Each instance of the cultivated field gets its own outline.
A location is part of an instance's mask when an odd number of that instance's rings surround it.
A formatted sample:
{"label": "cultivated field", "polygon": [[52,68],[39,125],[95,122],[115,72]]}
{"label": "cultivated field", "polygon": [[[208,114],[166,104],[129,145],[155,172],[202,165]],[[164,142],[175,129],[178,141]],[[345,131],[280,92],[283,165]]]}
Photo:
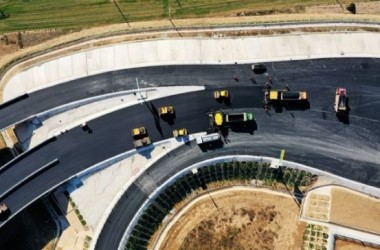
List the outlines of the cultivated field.
{"label": "cultivated field", "polygon": [[[70,29],[83,28],[109,24],[141,21],[145,20],[176,19],[198,17],[227,16],[239,16],[244,15],[255,16],[277,14],[309,13],[320,12],[344,12],[346,5],[352,2],[351,0],[279,0],[231,0],[227,1],[223,0],[114,0],[83,0],[79,1],[75,0],[26,0],[22,1],[18,0],[0,0],[0,32],[4,32],[43,29],[52,29],[61,28]],[[370,2],[368,0],[359,0],[354,3]],[[364,12],[358,7],[358,14]],[[332,7],[326,7],[326,5],[335,5]],[[323,6],[321,10],[318,6]]]}

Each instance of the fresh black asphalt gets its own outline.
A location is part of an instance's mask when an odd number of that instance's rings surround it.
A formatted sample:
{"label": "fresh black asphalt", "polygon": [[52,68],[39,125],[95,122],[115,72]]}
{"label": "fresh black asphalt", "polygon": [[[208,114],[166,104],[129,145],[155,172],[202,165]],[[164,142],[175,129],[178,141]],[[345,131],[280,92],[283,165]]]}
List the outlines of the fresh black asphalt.
{"label": "fresh black asphalt", "polygon": [[[187,85],[205,85],[209,86],[232,85],[252,85],[252,80],[262,85],[265,81],[265,75],[254,75],[249,65],[237,65],[190,65],[138,68],[122,70],[104,73],[75,80],[31,93],[26,97],[10,105],[0,105],[0,128],[4,128],[42,112],[58,106],[79,100],[109,93],[136,88],[136,78],[139,79],[140,88],[160,86]],[[378,78],[379,59],[321,59],[313,60],[267,63],[269,73],[282,84],[321,84],[325,81],[337,85],[341,84],[345,85],[353,83],[359,84],[364,81],[375,83]],[[238,83],[234,80],[234,76],[238,76]]]}
{"label": "fresh black asphalt", "polygon": [[[61,104],[90,95],[105,93],[105,86],[113,91],[134,86],[136,77],[140,79],[141,86],[193,84],[206,84],[207,90],[165,98],[117,111],[89,122],[89,126],[93,132],[89,133],[78,127],[66,132],[55,140],[1,172],[0,194],[4,193],[12,185],[54,159],[58,157],[59,164],[40,173],[22,186],[2,199],[14,213],[34,199],[42,195],[55,186],[94,164],[132,148],[131,129],[136,126],[146,126],[153,141],[158,141],[171,136],[171,129],[185,127],[191,132],[205,131],[209,124],[207,114],[212,108],[217,109],[224,106],[214,101],[212,97],[213,87],[227,85],[232,95],[232,108],[236,111],[252,111],[256,117],[257,129],[252,135],[245,133],[230,133],[227,138],[231,141],[222,149],[214,152],[202,153],[198,147],[186,148],[186,154],[179,154],[163,167],[153,167],[151,171],[156,168],[157,176],[145,185],[156,186],[171,174],[186,166],[189,162],[230,151],[248,152],[253,154],[277,157],[282,148],[286,149],[285,159],[302,163],[368,184],[380,187],[379,160],[380,136],[380,112],[379,59],[328,59],[315,60],[268,63],[268,72],[274,80],[274,87],[283,88],[287,83],[291,90],[308,90],[310,98],[310,110],[284,110],[280,113],[265,114],[262,108],[263,88],[266,79],[265,75],[254,75],[250,70],[250,65],[212,66],[180,66],[127,70],[104,74],[60,85],[34,93],[24,100],[34,100],[34,95],[40,95],[33,103],[23,104],[27,113],[26,108],[38,107],[39,112]],[[351,110],[348,124],[344,124],[337,119],[333,110],[334,93],[337,86],[347,88]],[[155,111],[158,106],[167,104],[174,105],[176,109],[176,120],[172,127],[156,117]],[[150,190],[142,186],[141,182],[135,182],[136,187],[145,191],[136,193],[139,197],[130,198],[142,202]],[[136,212],[131,208],[127,220]],[[54,104],[48,101],[49,90]],[[239,83],[233,79],[234,75],[239,75]],[[117,230],[121,230],[125,224],[120,223]],[[12,105],[0,111],[9,110]],[[252,82],[251,76],[255,78],[256,82]],[[69,100],[70,95],[77,96]],[[20,105],[22,101],[13,105]]]}

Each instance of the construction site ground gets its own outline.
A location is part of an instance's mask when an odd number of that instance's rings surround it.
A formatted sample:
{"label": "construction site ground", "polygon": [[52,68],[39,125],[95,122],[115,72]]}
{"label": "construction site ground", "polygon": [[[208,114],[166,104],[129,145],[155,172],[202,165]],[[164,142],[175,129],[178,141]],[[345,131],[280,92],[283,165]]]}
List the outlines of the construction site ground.
{"label": "construction site ground", "polygon": [[349,190],[349,189],[337,187],[333,187],[331,190],[331,205],[330,222],[351,228],[358,229],[370,232],[377,234],[380,234],[380,200],[377,198],[373,198],[363,194]]}
{"label": "construction site ground", "polygon": [[170,250],[179,249],[193,250],[210,249],[300,249],[302,245],[302,238],[306,223],[298,221],[299,207],[290,196],[262,190],[249,188],[242,188],[238,190],[234,189],[226,191],[218,191],[203,195],[204,198],[194,204],[190,203],[186,211],[174,224],[170,229],[166,237],[162,242],[160,249],[166,249]]}
{"label": "construction site ground", "polygon": [[[304,224],[297,222],[298,208],[291,198],[287,198],[283,201],[276,196],[271,198],[266,194],[258,194],[252,195],[252,193],[239,192],[239,194],[228,198],[218,197],[214,198],[220,209],[215,213],[215,207],[211,201],[211,199],[205,200],[203,205],[211,212],[208,219],[201,220],[204,213],[195,214],[199,218],[188,218],[199,221],[198,226],[185,228],[186,232],[181,245],[176,245],[186,250],[187,244],[200,247],[200,241],[196,238],[194,243],[191,237],[198,237],[211,232],[210,221],[214,221],[213,227],[218,229],[218,233],[212,238],[221,237],[220,244],[233,242],[230,244],[252,244],[259,249],[264,249],[264,242],[266,246],[275,245],[275,249],[281,249],[292,240],[294,249],[299,249],[302,244],[302,234],[304,230]],[[352,192],[348,193],[341,190],[332,195],[339,198],[332,201],[332,205],[331,209],[335,209],[336,213],[331,210],[331,220],[345,220],[349,225],[362,226],[363,223],[359,217],[352,217],[346,221],[345,212],[349,213],[348,208],[354,207],[356,212],[364,209],[374,215],[379,214],[379,201],[375,202],[378,205],[365,207],[363,204],[367,204],[368,200],[361,198],[357,198],[358,195]],[[51,47],[51,44],[43,45],[40,43],[59,37],[61,37],[67,33],[60,30],[51,30],[49,31],[38,31],[22,33],[23,45],[22,49],[17,39],[17,33],[9,33],[10,43],[6,45],[0,40],[0,53],[3,58],[9,59],[11,54],[23,51],[27,48],[40,44],[39,50]],[[373,248],[365,248],[358,246],[360,248],[349,248],[353,243],[343,241],[343,244],[337,241],[336,250],[345,249],[362,249],[369,250]],[[257,239],[250,239],[247,232],[254,230],[260,230],[258,225],[262,225],[261,237]],[[255,212],[255,219],[261,222],[256,225],[250,224],[250,215],[251,211]],[[380,225],[376,225],[376,220],[369,224],[372,231],[374,228],[378,233]],[[297,225],[292,232],[285,230],[287,225]],[[237,242],[236,239],[241,237],[225,237],[229,234],[243,236],[241,241]],[[377,6],[368,8],[372,12],[379,9],[380,2],[376,2]],[[268,200],[262,203],[265,199],[261,200],[260,195],[268,197]],[[108,31],[108,27],[100,27],[99,30]],[[268,223],[272,215],[276,214],[272,222]],[[319,9],[316,13],[325,13],[323,9]],[[38,43],[31,41],[36,41],[34,37],[40,37]],[[251,200],[243,195],[257,198]],[[210,246],[205,241],[202,246]],[[264,205],[267,202],[275,205]],[[352,201],[347,205],[347,200]],[[0,145],[2,149],[6,145]],[[239,197],[235,202],[235,196]],[[379,221],[379,217],[373,218]],[[174,248],[162,248],[165,249],[176,249]],[[365,214],[360,211],[360,215]],[[208,249],[199,247],[198,249]],[[4,144],[1,139],[1,144]],[[293,203],[294,207],[290,204]]]}
{"label": "construction site ground", "polygon": [[337,239],[335,242],[334,250],[378,250],[378,248],[368,247],[370,246],[364,246],[360,244],[355,243]]}

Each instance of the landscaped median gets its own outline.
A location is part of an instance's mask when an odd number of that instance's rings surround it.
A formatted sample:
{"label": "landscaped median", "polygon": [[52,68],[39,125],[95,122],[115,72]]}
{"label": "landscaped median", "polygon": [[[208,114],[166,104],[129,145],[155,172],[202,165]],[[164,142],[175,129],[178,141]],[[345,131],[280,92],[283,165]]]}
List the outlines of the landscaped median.
{"label": "landscaped median", "polygon": [[[216,232],[220,232],[218,237],[211,241],[216,244],[243,244],[235,239],[242,239],[246,245],[243,231],[249,226],[248,221],[244,222],[249,216],[248,210],[237,204],[223,211],[223,204],[233,205],[235,202],[222,202],[214,195],[214,191],[220,191],[231,186],[247,188],[254,192],[274,192],[278,195],[286,195],[298,208],[293,226],[300,220],[305,222],[298,232],[297,248],[307,249],[329,249],[334,242],[333,236],[338,232],[343,235],[375,244],[379,241],[379,237],[371,238],[366,234],[360,231],[348,229],[343,225],[328,224],[312,219],[303,218],[302,213],[308,210],[309,203],[308,198],[313,197],[313,191],[330,184],[341,185],[345,186],[378,196],[379,190],[332,174],[297,163],[285,161],[282,168],[269,168],[272,158],[243,155],[223,156],[201,162],[188,167],[168,180],[153,192],[145,203],[140,208],[126,230],[124,238],[118,247],[128,249],[143,249],[147,247],[155,249],[166,249],[165,241],[187,250],[193,244],[198,244],[206,233],[211,236]],[[198,199],[206,200],[209,204],[197,206],[196,210],[202,211],[205,206],[212,215],[199,218],[198,223],[191,222],[192,216],[186,216],[188,208],[194,206]],[[228,234],[243,236],[223,240],[223,232],[220,228],[229,228]],[[267,208],[268,216],[276,214],[281,217],[281,212]],[[181,238],[177,239],[179,231],[182,227],[187,227]],[[228,226],[228,221],[233,222],[239,215],[242,223],[233,223]],[[254,208],[256,214],[266,215],[265,211],[260,212],[260,208]],[[269,230],[274,228],[270,226],[267,230],[261,231],[274,235]],[[277,241],[276,245],[280,250],[283,243]],[[269,196],[267,202],[273,202],[273,197]],[[269,237],[268,242],[273,245],[273,238]],[[182,226],[178,225],[177,219],[182,222]],[[259,243],[253,239],[247,241]],[[179,230],[171,231],[173,227]],[[209,229],[214,232],[210,235]],[[222,222],[226,222],[223,227]],[[268,234],[260,238],[265,238]]]}
{"label": "landscaped median", "polygon": [[[195,244],[228,244],[233,247],[240,245],[242,239],[247,244],[280,244],[273,238],[278,232],[279,228],[275,229],[273,225],[256,228],[252,224],[259,224],[265,221],[270,224],[275,220],[289,216],[282,213],[287,212],[263,206],[261,213],[259,207],[253,208],[244,206],[237,208],[240,212],[247,211],[241,216],[243,217],[253,209],[252,218],[238,226],[229,225],[230,230],[236,231],[236,235],[245,236],[244,230],[256,230],[257,239],[248,240],[243,237],[230,238],[225,243],[222,235],[227,232],[221,231],[219,236],[215,235],[206,242],[199,239],[202,234],[217,230],[214,226],[219,223],[223,228],[226,223],[211,221],[211,227],[196,230],[197,224],[191,225],[191,228],[187,227],[187,233],[183,233],[180,240],[177,235],[179,228],[173,231],[171,228],[178,218],[177,214],[182,212],[183,206],[196,200],[200,197],[207,199],[209,194],[214,204],[202,212],[202,216],[210,212],[214,215],[218,214],[229,213],[219,202],[214,196],[213,192],[233,186],[256,187],[264,187],[276,190],[288,194],[289,204],[299,205],[303,194],[316,179],[311,173],[300,170],[285,167],[275,168],[269,168],[270,163],[230,161],[198,168],[196,172],[191,171],[179,178],[169,185],[153,198],[134,226],[125,249],[138,249],[146,247],[158,249],[175,249],[183,247],[188,250],[191,245],[196,250]],[[299,207],[292,217],[296,221],[289,222],[293,228],[298,230],[296,225],[299,211]],[[301,247],[303,230],[299,233],[299,239],[294,239],[295,248]],[[236,204],[233,202],[225,202],[219,201],[224,204]],[[281,234],[280,240],[288,238]],[[268,238],[264,242],[258,243],[263,238]],[[294,234],[286,230],[280,234],[287,233]],[[176,240],[170,238],[176,236]],[[234,197],[240,196],[236,193]],[[239,192],[237,189],[232,191]],[[248,204],[249,200],[244,202]],[[264,199],[269,202],[268,198]]]}

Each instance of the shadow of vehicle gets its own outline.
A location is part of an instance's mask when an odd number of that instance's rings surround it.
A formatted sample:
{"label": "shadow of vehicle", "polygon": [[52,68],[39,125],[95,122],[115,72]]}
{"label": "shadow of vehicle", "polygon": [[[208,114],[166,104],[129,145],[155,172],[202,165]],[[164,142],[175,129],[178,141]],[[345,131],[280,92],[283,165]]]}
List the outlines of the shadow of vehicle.
{"label": "shadow of vehicle", "polygon": [[253,64],[252,67],[252,71],[256,74],[264,74],[267,70],[266,66],[263,64]]}
{"label": "shadow of vehicle", "polygon": [[287,110],[306,110],[310,109],[310,105],[309,101],[299,100],[301,101],[296,101],[288,102],[284,103],[284,108]]}
{"label": "shadow of vehicle", "polygon": [[10,217],[11,213],[10,209],[9,208],[4,211],[1,211],[0,216],[0,221],[5,221]]}
{"label": "shadow of vehicle", "polygon": [[344,124],[348,124],[347,125],[350,123],[349,118],[349,112],[340,112],[336,114],[337,119]]}
{"label": "shadow of vehicle", "polygon": [[166,122],[170,125],[174,125],[176,117],[176,113],[174,110],[173,114],[169,114],[161,115],[161,119]]}
{"label": "shadow of vehicle", "polygon": [[89,126],[87,123],[83,123],[82,126],[82,130],[89,133],[89,134],[93,133],[93,131]]}
{"label": "shadow of vehicle", "polygon": [[218,141],[207,142],[209,143],[198,144],[199,148],[203,151],[201,152],[206,152],[210,150],[215,150],[223,147],[224,145],[223,141],[221,140],[216,140]]}
{"label": "shadow of vehicle", "polygon": [[341,111],[336,113],[336,116],[338,120],[344,124],[350,124],[349,118],[350,108],[349,104],[349,100],[350,99],[346,98],[346,107],[347,107],[345,111]]}
{"label": "shadow of vehicle", "polygon": [[185,136],[181,136],[175,137],[175,138],[177,142],[181,142],[188,143],[190,140],[188,135],[183,135]]}
{"label": "shadow of vehicle", "polygon": [[151,159],[152,157],[151,152],[152,154],[152,152],[155,148],[156,147],[152,144],[150,144],[150,145],[138,148],[136,150],[138,154],[146,158],[147,159]]}
{"label": "shadow of vehicle", "polygon": [[253,135],[255,130],[257,130],[257,124],[253,119],[253,121],[237,123],[230,124],[230,130],[236,133],[248,133]]}
{"label": "shadow of vehicle", "polygon": [[275,104],[272,104],[273,109],[275,113],[282,113],[283,111],[283,106],[285,106],[279,103]]}
{"label": "shadow of vehicle", "polygon": [[224,102],[226,106],[230,107],[232,105],[231,98],[232,97],[227,97],[229,98],[224,98]]}

